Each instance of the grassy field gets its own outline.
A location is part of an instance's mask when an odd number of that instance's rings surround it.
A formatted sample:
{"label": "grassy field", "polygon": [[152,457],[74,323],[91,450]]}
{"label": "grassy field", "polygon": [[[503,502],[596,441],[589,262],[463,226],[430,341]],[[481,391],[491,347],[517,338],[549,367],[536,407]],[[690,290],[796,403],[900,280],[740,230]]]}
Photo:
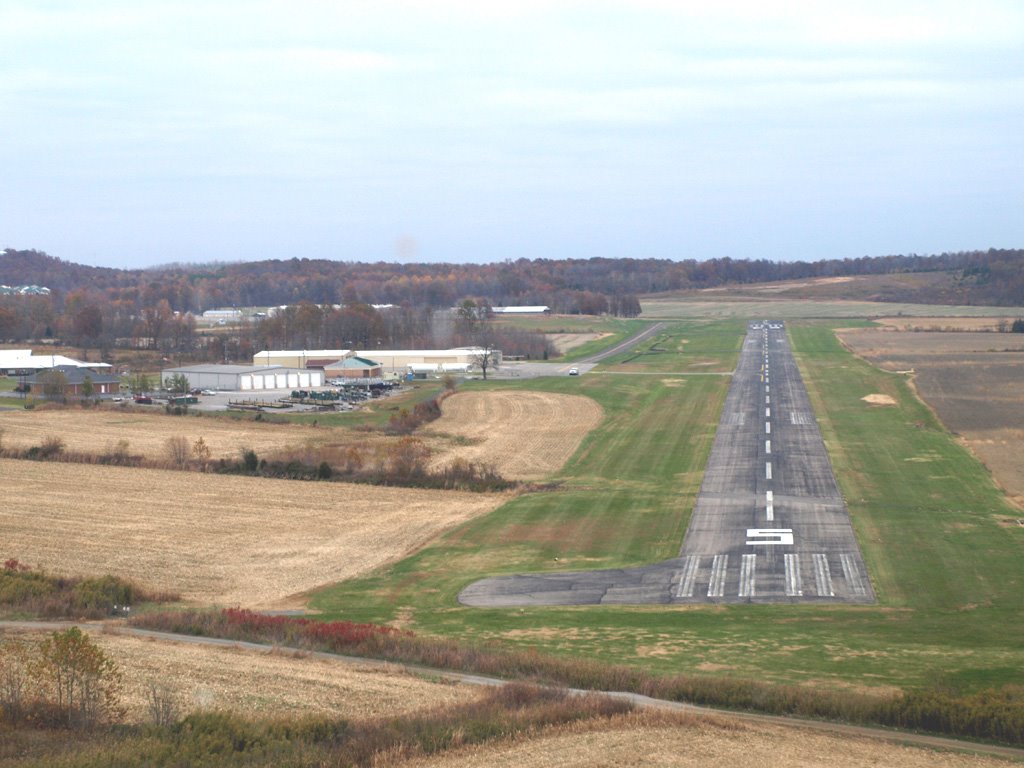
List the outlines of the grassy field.
{"label": "grassy field", "polygon": [[[770,606],[533,608],[508,610],[468,609],[456,604],[457,591],[475,579],[497,573],[613,567],[651,562],[677,554],[729,381],[726,376],[586,375],[579,380],[553,379],[490,386],[580,391],[600,403],[608,416],[557,478],[558,490],[520,498],[447,534],[439,543],[378,573],[319,592],[313,603],[329,617],[399,622],[420,632],[491,639],[515,646],[640,665],[667,672],[694,671],[771,680],[880,689],[938,683],[970,689],[1009,682],[1024,683],[1023,621],[1019,596],[1024,569],[1019,558],[1024,532],[1003,525],[1011,510],[987,473],[916,398],[901,377],[881,372],[846,352],[837,342],[828,322],[790,325],[793,343],[881,602],[875,607]],[[660,345],[670,351],[629,361],[653,370],[682,369],[693,349],[710,358],[717,349],[720,367],[731,368],[745,327],[740,322],[691,323],[678,324]],[[896,406],[874,407],[861,399],[870,394],[889,395]]]}

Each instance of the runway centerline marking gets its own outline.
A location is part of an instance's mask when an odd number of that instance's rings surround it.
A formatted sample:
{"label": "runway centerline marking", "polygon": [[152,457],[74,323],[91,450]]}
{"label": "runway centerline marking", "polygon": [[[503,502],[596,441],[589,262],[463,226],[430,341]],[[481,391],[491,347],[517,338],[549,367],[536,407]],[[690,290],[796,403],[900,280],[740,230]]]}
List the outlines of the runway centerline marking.
{"label": "runway centerline marking", "polygon": [[770,434],[771,432],[771,422],[766,422],[765,424],[765,428],[766,434]]}
{"label": "runway centerline marking", "polygon": [[771,481],[772,477],[772,462],[766,462],[766,479]]}
{"label": "runway centerline marking", "polygon": [[771,443],[770,439],[765,441],[766,449],[766,454],[771,454]]}
{"label": "runway centerline marking", "polygon": [[768,521],[774,521],[773,491],[770,490],[766,492],[766,516]]}

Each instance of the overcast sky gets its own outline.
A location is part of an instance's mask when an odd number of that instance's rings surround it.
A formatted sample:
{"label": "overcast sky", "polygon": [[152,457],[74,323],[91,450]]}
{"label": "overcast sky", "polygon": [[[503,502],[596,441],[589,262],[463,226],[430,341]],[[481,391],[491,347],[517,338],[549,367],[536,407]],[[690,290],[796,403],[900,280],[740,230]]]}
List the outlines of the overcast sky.
{"label": "overcast sky", "polygon": [[124,267],[164,263],[301,257],[352,260],[488,262],[519,258],[612,257],[818,259],[1024,246],[1024,4],[1018,0],[843,2],[448,0],[134,2],[0,0],[0,247],[35,248],[70,261]]}

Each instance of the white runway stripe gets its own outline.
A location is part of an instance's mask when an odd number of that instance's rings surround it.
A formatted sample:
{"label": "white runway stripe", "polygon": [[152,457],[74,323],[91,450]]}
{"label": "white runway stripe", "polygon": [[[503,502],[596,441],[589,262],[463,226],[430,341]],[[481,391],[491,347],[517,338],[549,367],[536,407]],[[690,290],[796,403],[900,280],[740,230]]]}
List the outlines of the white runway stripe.
{"label": "white runway stripe", "polygon": [[738,597],[751,597],[755,595],[755,580],[756,554],[742,554],[740,580]]}
{"label": "white runway stripe", "polygon": [[830,597],[834,595],[829,565],[826,554],[814,554],[812,556],[816,582],[818,596],[826,596]]}
{"label": "white runway stripe", "polygon": [[771,454],[771,442],[770,440],[766,440],[766,454]]}
{"label": "white runway stripe", "polygon": [[784,554],[785,578],[785,592],[787,596],[803,596],[800,572],[799,557],[795,554]]}
{"label": "white runway stripe", "polygon": [[770,490],[766,492],[766,516],[768,521],[774,521],[773,493],[774,492]]}
{"label": "white runway stripe", "polygon": [[765,425],[766,434],[770,434],[771,432],[771,422],[766,422]]}
{"label": "white runway stripe", "polygon": [[696,576],[698,572],[701,558],[698,556],[690,556],[685,559],[685,563],[683,569],[679,574],[681,577],[674,597],[692,597],[694,589]]}
{"label": "white runway stripe", "polygon": [[772,462],[766,462],[766,479],[771,481],[772,477]]}
{"label": "white runway stripe", "polygon": [[852,594],[859,595],[865,595],[867,591],[863,576],[857,563],[850,554],[840,554],[840,560],[845,578]]}
{"label": "white runway stripe", "polygon": [[724,593],[728,561],[728,555],[715,555],[713,559],[711,574],[707,596],[709,597],[722,597]]}

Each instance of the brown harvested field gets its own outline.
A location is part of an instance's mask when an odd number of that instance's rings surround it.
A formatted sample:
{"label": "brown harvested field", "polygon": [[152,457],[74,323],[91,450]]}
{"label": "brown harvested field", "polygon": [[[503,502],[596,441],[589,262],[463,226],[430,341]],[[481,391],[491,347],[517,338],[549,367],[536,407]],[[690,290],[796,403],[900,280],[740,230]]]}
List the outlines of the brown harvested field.
{"label": "brown harvested field", "polygon": [[918,392],[950,430],[957,433],[990,470],[996,479],[1018,505],[1024,506],[1024,466],[1019,459],[1024,451],[1024,335],[982,332],[921,332],[868,329],[845,329],[838,332],[840,339],[849,349],[887,371],[914,371],[914,383]]}
{"label": "brown harvested field", "polygon": [[[355,666],[310,655],[296,657],[284,653],[202,645],[93,632],[91,637],[122,671],[124,684],[123,700],[129,722],[149,721],[147,696],[151,684],[167,693],[183,714],[197,709],[229,710],[248,716],[272,716],[335,715],[341,717],[395,716],[431,707],[471,702],[480,695],[480,690],[471,686],[428,681],[409,674],[396,665]],[[37,632],[18,632],[17,636],[42,639],[46,634]]]}
{"label": "brown harvested field", "polygon": [[436,469],[456,457],[493,465],[503,477],[520,480],[538,480],[558,471],[576,450],[586,435],[602,421],[603,411],[599,404],[586,396],[540,392],[506,391],[460,392],[442,401],[442,416],[424,432],[429,435],[453,437],[453,443],[434,464]]}
{"label": "brown harvested field", "polygon": [[317,586],[356,576],[411,552],[444,530],[495,508],[506,499],[500,495],[296,481],[129,468],[8,460],[0,460],[0,475],[4,482],[4,502],[0,507],[0,530],[3,534],[0,554],[60,574],[98,575],[110,573],[130,578],[153,588],[179,592],[186,600],[217,605],[267,606]]}
{"label": "brown harvested field", "polygon": [[212,458],[237,458],[242,448],[251,449],[262,455],[291,446],[300,446],[311,442],[320,443],[331,439],[337,430],[290,424],[272,424],[216,418],[171,416],[161,413],[143,411],[132,407],[90,410],[75,408],[31,411],[17,410],[0,412],[0,427],[3,431],[3,446],[22,449],[39,445],[49,436],[60,436],[70,451],[103,452],[114,448],[120,440],[128,441],[128,453],[154,459],[164,458],[167,439],[174,437],[185,436],[190,446],[201,437],[210,449]]}
{"label": "brown harvested field", "polygon": [[583,768],[622,766],[642,766],[654,768],[762,768],[767,765],[782,768],[816,768],[820,765],[841,768],[876,768],[883,765],[904,768],[1004,768],[1012,763],[996,758],[957,754],[881,742],[873,739],[841,735],[830,735],[795,727],[755,724],[723,716],[710,718],[676,717],[640,712],[615,718],[611,724],[597,729],[590,723],[551,729],[530,740],[483,745],[435,756],[388,764],[412,768]]}
{"label": "brown harvested field", "polygon": [[888,329],[907,331],[955,331],[998,332],[1002,324],[1008,326],[1017,318],[1008,316],[1004,317],[897,317],[878,318],[874,322]]}

